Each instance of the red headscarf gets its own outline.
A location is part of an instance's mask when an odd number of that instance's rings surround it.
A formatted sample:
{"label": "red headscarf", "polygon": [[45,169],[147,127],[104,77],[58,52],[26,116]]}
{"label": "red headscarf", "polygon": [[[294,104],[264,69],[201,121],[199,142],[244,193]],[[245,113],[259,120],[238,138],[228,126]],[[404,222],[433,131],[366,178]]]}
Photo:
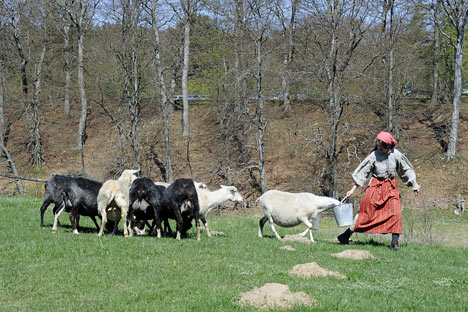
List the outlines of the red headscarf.
{"label": "red headscarf", "polygon": [[379,140],[389,145],[390,145],[394,146],[396,143],[396,141],[390,133],[382,131],[382,132],[379,133],[375,139],[375,141]]}

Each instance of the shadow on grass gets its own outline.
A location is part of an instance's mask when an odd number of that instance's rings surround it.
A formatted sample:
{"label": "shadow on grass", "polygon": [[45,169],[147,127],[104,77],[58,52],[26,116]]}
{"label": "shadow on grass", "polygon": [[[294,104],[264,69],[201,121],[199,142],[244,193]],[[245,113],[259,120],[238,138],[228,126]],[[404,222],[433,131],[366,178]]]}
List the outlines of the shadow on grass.
{"label": "shadow on grass", "polygon": [[367,245],[375,247],[388,247],[389,245],[389,244],[384,242],[378,241],[371,239],[367,241],[356,241],[350,240],[350,245]]}

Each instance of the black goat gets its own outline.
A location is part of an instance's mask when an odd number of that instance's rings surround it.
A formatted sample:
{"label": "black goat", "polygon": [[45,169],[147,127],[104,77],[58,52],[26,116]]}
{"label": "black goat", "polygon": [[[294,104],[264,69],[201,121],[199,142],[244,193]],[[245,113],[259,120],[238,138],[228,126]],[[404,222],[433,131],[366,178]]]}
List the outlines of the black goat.
{"label": "black goat", "polygon": [[72,225],[73,234],[78,234],[79,219],[80,215],[87,216],[91,218],[99,232],[100,228],[95,217],[99,216],[97,206],[97,197],[100,189],[103,183],[84,178],[73,178],[64,189],[65,210],[70,212],[70,221]]}
{"label": "black goat", "polygon": [[44,194],[43,203],[40,209],[41,227],[44,227],[44,214],[46,210],[50,204],[54,204],[53,212],[55,216],[59,209],[63,208],[64,202],[63,196],[64,190],[68,185],[71,180],[74,179],[73,177],[55,174],[53,174],[51,178],[45,183],[45,190]]}
{"label": "black goat", "polygon": [[[177,232],[176,239],[180,240],[181,236],[185,236],[187,231],[191,226],[191,220],[195,218],[195,222],[197,231],[197,240],[200,240],[199,215],[200,211],[197,192],[193,180],[189,179],[177,179],[168,187],[164,193],[163,200],[162,219],[169,218],[176,220],[176,228]],[[190,204],[183,204],[187,202]]]}
{"label": "black goat", "polygon": [[[130,198],[129,215],[128,220],[130,220],[130,232],[132,232],[135,226],[143,221],[147,224],[149,219],[154,221],[150,227],[150,236],[155,224],[157,231],[157,237],[161,238],[161,226],[162,198],[166,189],[164,186],[156,185],[151,179],[146,178],[135,179],[130,188]],[[165,221],[166,229],[168,226],[168,222],[166,218]]]}
{"label": "black goat", "polygon": [[[100,229],[95,217],[99,217],[97,207],[97,195],[103,183],[80,177],[69,177],[59,186],[55,190],[58,200],[61,200],[57,209],[54,208],[54,224],[52,229],[54,232],[57,230],[59,217],[63,211],[69,212],[73,233],[78,234],[79,222],[80,215],[88,216],[92,219],[97,229]],[[109,229],[113,228],[114,224],[112,221],[106,228]],[[61,190],[61,194],[57,193]]]}

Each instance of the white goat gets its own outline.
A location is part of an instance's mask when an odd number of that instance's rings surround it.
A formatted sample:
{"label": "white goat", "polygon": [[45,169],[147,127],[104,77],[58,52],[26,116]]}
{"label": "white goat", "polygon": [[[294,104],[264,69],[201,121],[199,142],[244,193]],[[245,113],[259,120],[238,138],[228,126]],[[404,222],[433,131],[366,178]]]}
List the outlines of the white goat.
{"label": "white goat", "polygon": [[138,178],[138,170],[124,170],[118,180],[109,180],[104,183],[100,189],[97,197],[98,207],[98,213],[100,213],[102,217],[101,227],[98,236],[102,236],[106,224],[108,219],[115,222],[113,234],[116,234],[118,223],[122,218],[124,226],[124,236],[128,237],[127,215],[129,206],[129,190],[131,185],[136,178]]}
{"label": "white goat", "polygon": [[206,219],[207,214],[214,208],[228,200],[238,203],[243,202],[243,197],[239,193],[236,187],[232,186],[227,186],[221,185],[221,188],[215,191],[211,191],[202,183],[195,183],[196,188],[199,202],[200,210],[200,218],[204,225],[208,236],[211,236]]}
{"label": "white goat", "polygon": [[308,228],[300,234],[304,236],[309,232],[311,241],[314,242],[312,234],[312,220],[316,219],[321,212],[340,204],[338,200],[328,197],[315,195],[311,193],[292,193],[275,190],[270,190],[258,198],[256,202],[259,201],[264,212],[264,216],[259,222],[259,229],[258,236],[262,238],[262,233],[263,227],[268,219],[271,229],[277,238],[281,240],[280,236],[275,229],[274,224],[284,227],[293,227],[301,223],[305,224]]}

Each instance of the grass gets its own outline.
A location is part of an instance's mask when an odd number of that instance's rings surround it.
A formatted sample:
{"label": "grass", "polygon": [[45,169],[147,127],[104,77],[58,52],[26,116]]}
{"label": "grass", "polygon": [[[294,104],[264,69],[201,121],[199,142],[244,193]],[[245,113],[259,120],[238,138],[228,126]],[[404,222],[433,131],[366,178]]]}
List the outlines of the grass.
{"label": "grass", "polygon": [[[468,249],[408,243],[403,246],[404,252],[399,253],[389,250],[387,240],[376,238],[369,239],[362,235],[356,236],[352,245],[344,247],[330,240],[341,231],[330,218],[322,218],[319,232],[314,233],[316,244],[289,243],[296,251],[280,250],[284,243],[275,239],[267,225],[264,230],[265,238],[257,238],[258,218],[245,216],[208,216],[211,229],[225,232],[229,237],[216,236],[209,238],[202,231],[202,240],[197,243],[194,231],[190,230],[188,238],[178,242],[174,238],[135,237],[126,239],[121,235],[113,236],[108,234],[99,239],[89,218],[83,217],[81,221],[83,229],[80,235],[73,235],[66,216],[61,218],[63,226],[53,235],[51,229],[52,218],[50,208],[46,213],[46,229],[39,228],[39,208],[42,200],[19,198],[0,198],[0,311],[224,311],[248,311],[252,309],[235,305],[241,294],[270,282],[287,284],[293,292],[304,291],[318,301],[316,311],[466,311],[468,304]],[[313,261],[327,269],[345,274],[348,279],[324,278],[313,278],[305,280],[287,274],[294,265]],[[347,249],[361,249],[369,251],[377,260],[363,261],[334,258],[330,255]],[[303,228],[277,229],[281,235],[298,233]],[[310,308],[296,306],[291,311],[310,311]]]}

